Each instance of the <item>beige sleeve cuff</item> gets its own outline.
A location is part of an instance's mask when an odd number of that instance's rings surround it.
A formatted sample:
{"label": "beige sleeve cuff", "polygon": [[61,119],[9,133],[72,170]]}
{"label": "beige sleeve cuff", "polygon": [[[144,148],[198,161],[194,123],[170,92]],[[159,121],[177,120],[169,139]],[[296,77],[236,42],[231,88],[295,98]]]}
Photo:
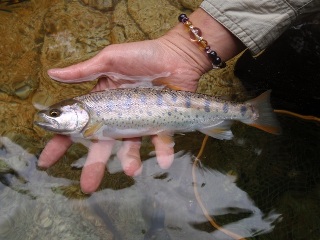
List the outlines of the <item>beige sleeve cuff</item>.
{"label": "beige sleeve cuff", "polygon": [[243,42],[253,54],[257,54],[263,50],[281,35],[297,18],[299,14],[305,13],[307,7],[319,7],[320,0],[311,1],[309,0],[272,0],[274,1],[266,0],[243,0],[239,1],[233,0],[204,0],[200,7],[223,25]]}

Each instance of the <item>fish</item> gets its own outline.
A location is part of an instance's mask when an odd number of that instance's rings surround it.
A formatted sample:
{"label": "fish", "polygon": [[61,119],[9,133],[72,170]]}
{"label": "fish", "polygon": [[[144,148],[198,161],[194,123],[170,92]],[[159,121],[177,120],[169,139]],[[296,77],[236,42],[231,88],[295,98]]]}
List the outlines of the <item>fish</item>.
{"label": "fish", "polygon": [[151,135],[157,135],[161,137],[170,136],[179,133],[199,131],[214,138],[222,140],[229,140],[234,137],[230,128],[235,120],[273,134],[281,134],[281,129],[270,103],[270,96],[271,90],[266,91],[256,98],[243,102],[228,101],[212,96],[193,92],[174,90],[166,88],[119,88],[89,93],[59,102],[37,113],[37,120],[34,124],[44,129],[58,134],[69,135],[80,138],[96,140],[103,140],[118,139]]}

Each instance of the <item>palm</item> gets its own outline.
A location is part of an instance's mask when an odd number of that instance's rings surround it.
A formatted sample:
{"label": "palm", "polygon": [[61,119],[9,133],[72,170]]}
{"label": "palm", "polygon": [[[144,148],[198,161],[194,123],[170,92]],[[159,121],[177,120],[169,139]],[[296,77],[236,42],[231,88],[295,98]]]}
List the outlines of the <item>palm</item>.
{"label": "palm", "polygon": [[192,59],[187,56],[182,56],[178,49],[173,50],[164,40],[157,40],[122,44],[109,46],[104,49],[97,55],[93,58],[81,63],[62,69],[53,70],[48,72],[54,79],[65,82],[76,82],[92,80],[99,76],[100,80],[94,90],[102,90],[108,88],[116,88],[123,84],[130,84],[138,82],[151,82],[155,85],[167,85],[178,89],[190,91],[195,91],[197,85],[197,81],[202,74],[201,70],[197,69]]}
{"label": "palm", "polygon": [[[197,85],[197,81],[202,73],[201,70],[196,68],[197,65],[191,57],[182,54],[180,48],[174,48],[164,39],[141,42],[113,45],[107,47],[94,57],[86,61],[66,68],[49,70],[48,73],[51,77],[59,81],[66,82],[74,82],[89,81],[99,77],[99,80],[93,91],[100,91],[109,88],[116,88],[124,84],[131,84],[139,82],[146,82],[156,85],[166,85],[178,89],[189,91],[195,91]],[[92,143],[90,147],[87,160],[82,172],[80,183],[81,187],[84,192],[92,192],[97,189],[104,174],[105,164],[110,156],[114,141],[111,140]],[[132,139],[124,139],[123,144],[118,153],[118,157],[122,164],[124,171],[129,175],[133,175],[138,174],[141,170],[141,163],[139,151],[141,143],[139,138]],[[67,150],[72,142],[68,136],[56,135],[46,146],[39,158],[39,165],[43,167],[48,167],[55,163]],[[156,136],[152,136],[152,140],[155,146],[158,162],[161,167],[166,168],[170,166],[173,160],[173,145],[169,141],[164,142]]]}
{"label": "palm", "polygon": [[[167,85],[185,90],[194,91],[196,87],[197,80],[199,79],[201,72],[194,70],[194,65],[181,57],[178,52],[174,52],[165,44],[160,40],[153,40],[142,42],[130,43],[122,45],[113,45],[109,48],[105,48],[101,53],[103,55],[108,56],[110,51],[113,58],[106,58],[106,70],[113,70],[110,72],[115,72],[120,73],[126,76],[141,76],[141,81],[146,80],[143,78],[154,78],[153,83],[157,85]],[[123,79],[127,84],[129,82]]]}

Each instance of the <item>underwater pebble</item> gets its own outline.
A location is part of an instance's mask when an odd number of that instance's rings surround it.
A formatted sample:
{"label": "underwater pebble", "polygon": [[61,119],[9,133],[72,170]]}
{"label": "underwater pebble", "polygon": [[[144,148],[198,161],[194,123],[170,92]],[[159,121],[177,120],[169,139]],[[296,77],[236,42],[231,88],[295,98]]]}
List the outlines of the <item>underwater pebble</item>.
{"label": "underwater pebble", "polygon": [[5,237],[11,230],[14,226],[14,222],[13,219],[6,214],[1,214],[0,221],[0,238]]}
{"label": "underwater pebble", "polygon": [[45,209],[41,208],[36,209],[38,210],[34,216],[34,222],[38,224],[39,226],[43,228],[47,228],[51,226],[53,222],[51,218],[52,218],[50,210],[47,208]]}
{"label": "underwater pebble", "polygon": [[80,2],[93,8],[104,11],[112,10],[113,6],[113,1],[111,0],[81,0]]}
{"label": "underwater pebble", "polygon": [[0,173],[2,174],[11,173],[13,171],[11,167],[4,161],[6,160],[0,159]]}
{"label": "underwater pebble", "polygon": [[43,91],[39,91],[35,93],[32,99],[32,103],[35,108],[39,110],[45,109],[48,106],[52,105],[54,103],[54,99],[47,93],[49,92]]}
{"label": "underwater pebble", "polygon": [[33,89],[28,85],[25,85],[15,90],[15,92],[14,92],[16,96],[23,100],[29,97],[30,93],[32,93]]}
{"label": "underwater pebble", "polygon": [[49,217],[45,217],[47,218],[42,219],[40,223],[41,227],[46,228],[47,228],[51,226],[53,222]]}

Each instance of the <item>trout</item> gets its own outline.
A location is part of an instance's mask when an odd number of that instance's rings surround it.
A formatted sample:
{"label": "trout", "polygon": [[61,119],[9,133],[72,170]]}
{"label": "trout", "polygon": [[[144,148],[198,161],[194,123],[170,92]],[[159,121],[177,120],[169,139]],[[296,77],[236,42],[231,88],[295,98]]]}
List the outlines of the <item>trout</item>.
{"label": "trout", "polygon": [[44,110],[38,112],[39,121],[34,123],[46,130],[61,134],[88,139],[104,140],[137,137],[151,135],[167,136],[179,133],[198,131],[218,139],[232,139],[233,135],[230,128],[233,121],[238,121],[274,134],[279,134],[281,130],[269,101],[271,90],[267,91],[256,98],[245,102],[235,102],[227,101],[211,96],[192,92],[153,88],[130,88],[126,89],[116,89],[94,92],[57,103]]}

